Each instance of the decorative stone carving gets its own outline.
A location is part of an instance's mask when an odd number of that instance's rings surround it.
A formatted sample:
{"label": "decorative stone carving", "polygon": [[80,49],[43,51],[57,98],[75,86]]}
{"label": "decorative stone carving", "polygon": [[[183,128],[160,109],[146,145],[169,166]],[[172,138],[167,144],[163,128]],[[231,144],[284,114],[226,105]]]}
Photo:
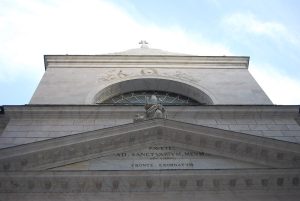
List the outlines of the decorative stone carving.
{"label": "decorative stone carving", "polygon": [[137,187],[137,181],[135,180],[129,182],[130,189],[133,189]]}
{"label": "decorative stone carving", "polygon": [[247,146],[246,146],[245,150],[246,154],[251,154],[253,149],[251,148],[253,147]]}
{"label": "decorative stone carving", "polygon": [[202,137],[201,139],[201,136],[199,141],[201,141],[198,143],[202,146],[205,146],[207,142],[207,140],[206,139]]}
{"label": "decorative stone carving", "polygon": [[29,191],[30,190],[34,189],[35,185],[33,180],[29,180],[27,183]]}
{"label": "decorative stone carving", "polygon": [[198,180],[197,179],[196,184],[198,187],[202,187],[203,185],[203,180],[201,179],[202,180]]}
{"label": "decorative stone carving", "polygon": [[185,137],[185,141],[189,143],[192,141],[192,137],[190,135],[186,135]]}
{"label": "decorative stone carving", "polygon": [[284,154],[282,153],[277,153],[277,159],[279,160],[283,160],[284,156]]}
{"label": "decorative stone carving", "polygon": [[118,180],[114,180],[112,183],[112,188],[113,190],[117,190],[119,187],[119,181]]}
{"label": "decorative stone carving", "polygon": [[294,177],[292,181],[293,185],[295,186],[299,186],[299,182],[300,184],[299,179],[298,177]]}
{"label": "decorative stone carving", "polygon": [[144,115],[138,114],[136,114],[134,118],[134,122],[138,122],[146,120],[145,119]]}
{"label": "decorative stone carving", "polygon": [[185,188],[187,184],[187,180],[181,180],[180,179],[179,184],[181,188]]}
{"label": "decorative stone carving", "polygon": [[269,184],[268,179],[262,179],[261,182],[262,186],[268,186],[268,182]]}
{"label": "decorative stone carving", "polygon": [[[268,170],[251,170],[245,175],[239,174],[235,174],[235,171],[225,172],[218,170],[215,171],[216,174],[203,174],[199,171],[190,174],[178,173],[169,170],[167,175],[157,172],[148,173],[142,172],[124,172],[118,175],[117,179],[114,171],[105,173],[97,171],[98,172],[65,172],[65,175],[56,172],[38,174],[35,172],[25,172],[21,174],[14,172],[7,172],[1,175],[0,186],[0,196],[4,193],[70,193],[77,193],[114,192],[143,192],[148,191],[157,192],[161,192],[186,190],[191,192],[196,191],[201,191],[205,192],[212,190],[232,191],[238,193],[245,189],[254,190],[273,190],[277,191],[286,190],[296,190],[298,193],[300,186],[299,173],[298,169],[289,169],[281,170],[272,169]],[[48,177],[54,175],[54,179]],[[102,176],[105,176],[105,180],[102,180]],[[288,173],[285,175],[281,174],[284,172]]]}
{"label": "decorative stone carving", "polygon": [[4,163],[3,166],[4,171],[5,170],[9,170],[10,168],[10,163]]}
{"label": "decorative stone carving", "polygon": [[163,182],[163,186],[164,188],[168,188],[170,185],[171,181],[169,180],[164,180]]}
{"label": "decorative stone carving", "polygon": [[122,70],[114,70],[116,69],[112,70],[109,71],[105,74],[99,78],[99,81],[109,81],[118,79],[127,77],[131,75],[131,74],[126,72],[126,73]]}
{"label": "decorative stone carving", "polygon": [[154,68],[145,68],[141,70],[141,75],[149,75],[158,74],[157,70]]}
{"label": "decorative stone carving", "polygon": [[153,181],[151,180],[147,180],[146,183],[147,188],[151,189],[153,185]]}
{"label": "decorative stone carving", "polygon": [[220,187],[220,181],[217,179],[213,179],[213,186],[216,188]]}
{"label": "decorative stone carving", "polygon": [[16,181],[12,180],[11,179],[10,183],[13,188],[18,188],[19,186],[19,185]]}
{"label": "decorative stone carving", "polygon": [[229,181],[229,185],[232,187],[235,187],[236,185],[236,179],[232,179]]}
{"label": "decorative stone carving", "polygon": [[232,152],[236,152],[237,150],[238,145],[239,144],[234,143],[230,144],[230,151]]}
{"label": "decorative stone carving", "polygon": [[221,148],[222,144],[222,141],[218,140],[216,141],[215,142],[215,147],[217,148]]}
{"label": "decorative stone carving", "polygon": [[134,136],[133,136],[129,138],[129,143],[132,144],[136,141],[134,140],[136,140]]}
{"label": "decorative stone carving", "polygon": [[21,159],[21,166],[26,166],[28,162],[27,159],[23,159],[22,161]]}
{"label": "decorative stone carving", "polygon": [[245,180],[246,186],[248,186],[249,187],[253,185],[253,183],[252,179],[247,179]]}
{"label": "decorative stone carving", "polygon": [[67,190],[69,186],[68,181],[62,181],[61,184],[61,188],[65,190]]}
{"label": "decorative stone carving", "polygon": [[101,190],[102,188],[102,182],[101,181],[97,181],[96,180],[95,185],[97,189],[97,190]]}
{"label": "decorative stone carving", "polygon": [[51,189],[52,185],[53,184],[49,181],[45,181],[44,184],[45,189],[47,190]]}
{"label": "decorative stone carving", "polygon": [[162,104],[160,104],[158,98],[154,95],[153,95],[149,98],[147,98],[146,103],[144,107],[146,111],[145,114],[146,115],[137,114],[134,119],[134,122],[137,122],[145,120],[160,118],[165,118],[167,117],[165,108],[164,108]]}
{"label": "decorative stone carving", "polygon": [[264,149],[262,149],[261,152],[261,156],[265,158],[268,157],[268,151]]}
{"label": "decorative stone carving", "polygon": [[277,185],[279,186],[283,186],[284,182],[284,178],[277,178]]}
{"label": "decorative stone carving", "polygon": [[116,69],[110,70],[105,73],[98,78],[98,82],[105,81],[110,81],[125,78],[129,77],[142,76],[153,76],[153,75],[167,78],[171,77],[177,80],[179,79],[195,83],[198,83],[199,79],[197,79],[192,75],[178,70],[174,72],[172,71],[164,72],[160,72],[155,68],[143,68],[139,71],[134,71],[136,72],[128,71],[128,69]]}
{"label": "decorative stone carving", "polygon": [[152,95],[149,99],[148,97],[145,107],[146,113],[146,117],[147,119],[160,118],[166,118],[166,112],[163,106],[159,103],[158,98],[154,95]]}

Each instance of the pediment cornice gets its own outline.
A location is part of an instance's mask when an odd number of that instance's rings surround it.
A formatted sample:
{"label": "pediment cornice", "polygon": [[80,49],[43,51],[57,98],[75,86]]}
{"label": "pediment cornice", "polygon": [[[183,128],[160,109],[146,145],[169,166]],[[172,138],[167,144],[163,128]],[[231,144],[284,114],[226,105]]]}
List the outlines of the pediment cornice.
{"label": "pediment cornice", "polygon": [[193,150],[197,150],[212,154],[264,165],[274,168],[300,168],[300,145],[241,133],[196,125],[165,119],[156,119],[141,122],[92,131],[64,137],[47,140],[0,150],[0,162],[2,171],[37,170],[41,170],[90,159],[107,155],[116,151],[127,150],[144,146],[149,143],[158,142],[169,142],[176,146]]}
{"label": "pediment cornice", "polygon": [[[82,118],[90,118],[113,117],[117,114],[119,118],[131,116],[134,117],[137,113],[145,111],[144,110],[143,106],[139,106],[131,107],[125,106],[93,105],[34,105],[16,106],[10,105],[12,106],[4,106],[5,115],[6,115],[10,118],[43,118],[75,118],[73,117]],[[209,117],[214,118],[283,118],[299,118],[299,106],[297,105],[280,106],[276,105],[207,105],[203,106],[166,106],[168,112],[168,116],[172,116],[180,114],[182,116],[188,116],[195,115],[200,118],[201,117],[205,118]]]}

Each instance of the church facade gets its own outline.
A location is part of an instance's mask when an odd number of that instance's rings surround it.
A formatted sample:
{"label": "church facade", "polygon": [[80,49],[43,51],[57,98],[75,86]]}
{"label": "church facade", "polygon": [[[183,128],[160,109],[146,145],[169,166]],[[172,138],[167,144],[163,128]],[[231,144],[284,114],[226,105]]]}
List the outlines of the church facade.
{"label": "church facade", "polygon": [[300,200],[300,123],[299,106],[282,106],[273,104],[248,71],[249,57],[223,56],[198,56],[175,53],[150,48],[143,42],[141,48],[106,55],[45,55],[45,73],[29,104],[25,105],[9,105],[1,107],[0,122],[0,200],[174,200],[292,200]]}

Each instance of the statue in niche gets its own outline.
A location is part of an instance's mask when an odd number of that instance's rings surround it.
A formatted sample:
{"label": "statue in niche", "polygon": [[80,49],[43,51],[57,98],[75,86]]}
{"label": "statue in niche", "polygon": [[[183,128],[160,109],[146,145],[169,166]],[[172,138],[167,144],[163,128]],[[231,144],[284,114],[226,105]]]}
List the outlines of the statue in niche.
{"label": "statue in niche", "polygon": [[162,104],[160,104],[158,99],[156,95],[151,95],[151,97],[146,99],[146,103],[144,107],[146,111],[145,110],[145,115],[137,114],[134,119],[134,122],[137,122],[151,119],[160,118],[165,118],[167,117],[165,108],[164,108]]}

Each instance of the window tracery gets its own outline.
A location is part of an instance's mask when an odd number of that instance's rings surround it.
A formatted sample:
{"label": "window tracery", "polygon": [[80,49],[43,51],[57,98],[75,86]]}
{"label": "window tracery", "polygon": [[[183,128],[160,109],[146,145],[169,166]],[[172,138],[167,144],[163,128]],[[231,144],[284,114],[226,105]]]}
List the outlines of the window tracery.
{"label": "window tracery", "polygon": [[130,92],[118,95],[108,99],[100,103],[101,102],[95,102],[98,104],[112,104],[117,105],[115,104],[126,105],[145,105],[146,103],[147,98],[149,98],[153,95],[154,95],[158,98],[158,102],[163,105],[204,105],[188,97],[178,94],[170,92],[160,91],[133,91],[135,92]]}

